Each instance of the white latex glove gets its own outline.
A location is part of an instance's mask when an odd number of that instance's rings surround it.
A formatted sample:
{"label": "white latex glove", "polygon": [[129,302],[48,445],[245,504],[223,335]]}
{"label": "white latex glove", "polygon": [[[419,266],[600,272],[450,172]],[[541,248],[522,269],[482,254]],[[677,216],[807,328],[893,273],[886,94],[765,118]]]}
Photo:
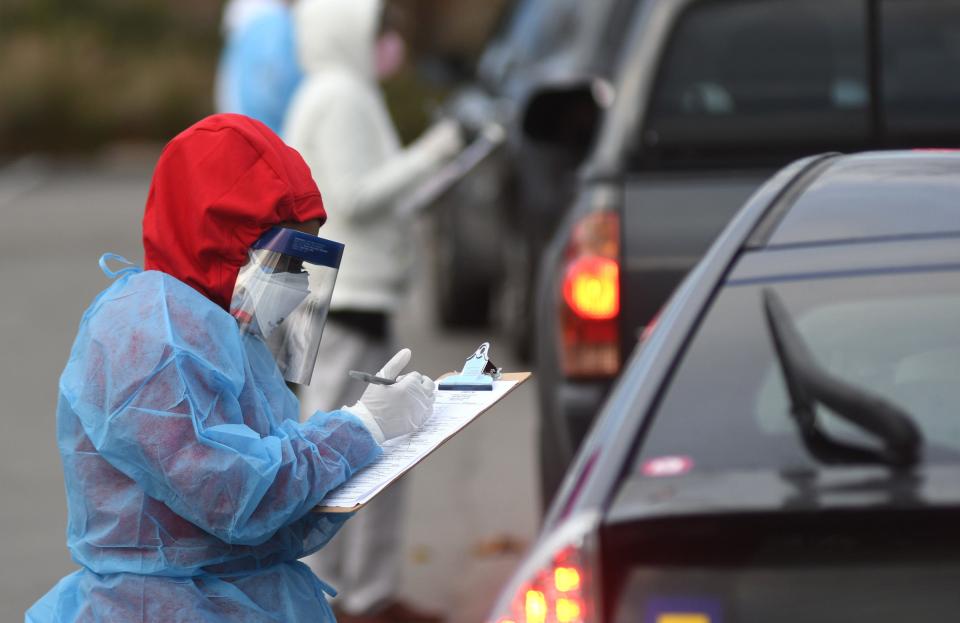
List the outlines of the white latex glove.
{"label": "white latex glove", "polygon": [[[358,417],[366,426],[378,443],[413,432],[422,426],[433,412],[435,383],[428,377],[415,371],[402,376],[394,385],[369,384],[357,404],[344,408]],[[410,349],[402,349],[391,358],[376,375],[387,378],[397,378],[410,361],[412,354]]]}
{"label": "white latex glove", "polygon": [[441,160],[451,158],[461,152],[465,145],[463,131],[459,122],[453,119],[445,118],[435,123],[427,129],[418,141],[423,145],[423,149],[435,155]]}

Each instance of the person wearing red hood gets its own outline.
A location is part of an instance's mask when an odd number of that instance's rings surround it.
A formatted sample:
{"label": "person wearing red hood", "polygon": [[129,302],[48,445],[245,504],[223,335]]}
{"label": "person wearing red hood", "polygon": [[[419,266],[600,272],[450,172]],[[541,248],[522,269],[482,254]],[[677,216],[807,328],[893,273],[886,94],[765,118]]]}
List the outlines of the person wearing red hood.
{"label": "person wearing red hood", "polygon": [[[324,253],[339,246],[301,232],[315,232],[326,218],[321,196],[303,159],[262,123],[237,115],[216,115],[197,123],[169,142],[157,165],[143,220],[146,271],[131,266],[112,272],[102,257],[101,266],[114,281],[86,310],[59,385],[57,427],[68,501],[68,548],[81,569],[60,581],[25,614],[26,622],[249,622],[334,621],[325,596],[334,592],[297,559],[322,548],[349,516],[310,512],[319,500],[381,454],[380,441],[416,429],[432,410],[433,382],[418,373],[405,374],[395,385],[371,387],[357,405],[299,420],[299,406],[269,345],[284,319],[259,317],[263,309],[277,309],[277,305],[254,306],[240,315],[237,301],[249,302],[253,271],[263,280],[298,281],[304,263],[334,267],[340,256]],[[409,359],[409,351],[401,351],[388,366],[395,376]],[[279,252],[279,241],[292,241],[291,248],[289,257]]]}

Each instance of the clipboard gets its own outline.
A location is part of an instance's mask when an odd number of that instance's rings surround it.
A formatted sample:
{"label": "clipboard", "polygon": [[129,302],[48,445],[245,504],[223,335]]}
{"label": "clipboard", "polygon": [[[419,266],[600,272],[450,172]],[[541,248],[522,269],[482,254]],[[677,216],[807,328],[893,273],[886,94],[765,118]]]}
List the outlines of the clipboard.
{"label": "clipboard", "polygon": [[[336,513],[350,513],[361,509],[375,497],[474,421],[495,406],[530,378],[531,372],[516,372],[512,373],[500,373],[493,383],[494,387],[490,390],[463,389],[442,391],[437,389],[434,414],[422,429],[406,436],[383,443],[384,454],[374,463],[355,474],[350,480],[331,492],[314,508],[313,512]],[[460,374],[454,371],[440,377],[439,381]]]}

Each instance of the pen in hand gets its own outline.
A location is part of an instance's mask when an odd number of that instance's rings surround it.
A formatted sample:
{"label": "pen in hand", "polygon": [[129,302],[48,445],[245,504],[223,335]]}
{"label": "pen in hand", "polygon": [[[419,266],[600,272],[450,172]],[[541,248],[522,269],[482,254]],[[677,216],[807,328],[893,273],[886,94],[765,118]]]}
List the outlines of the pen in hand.
{"label": "pen in hand", "polygon": [[398,380],[378,376],[361,371],[351,370],[347,373],[351,378],[369,383],[380,385],[394,385]]}

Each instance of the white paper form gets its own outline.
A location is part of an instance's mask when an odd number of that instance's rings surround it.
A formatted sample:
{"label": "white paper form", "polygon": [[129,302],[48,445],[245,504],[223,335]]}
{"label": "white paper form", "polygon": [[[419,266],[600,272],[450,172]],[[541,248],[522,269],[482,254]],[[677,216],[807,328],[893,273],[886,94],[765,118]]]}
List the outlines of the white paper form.
{"label": "white paper form", "polygon": [[492,391],[446,391],[436,390],[433,414],[421,429],[408,435],[388,441],[383,444],[383,455],[373,463],[357,473],[348,481],[328,494],[315,509],[330,512],[352,511],[368,502],[372,498],[503,397],[521,381],[515,380],[497,380]]}

